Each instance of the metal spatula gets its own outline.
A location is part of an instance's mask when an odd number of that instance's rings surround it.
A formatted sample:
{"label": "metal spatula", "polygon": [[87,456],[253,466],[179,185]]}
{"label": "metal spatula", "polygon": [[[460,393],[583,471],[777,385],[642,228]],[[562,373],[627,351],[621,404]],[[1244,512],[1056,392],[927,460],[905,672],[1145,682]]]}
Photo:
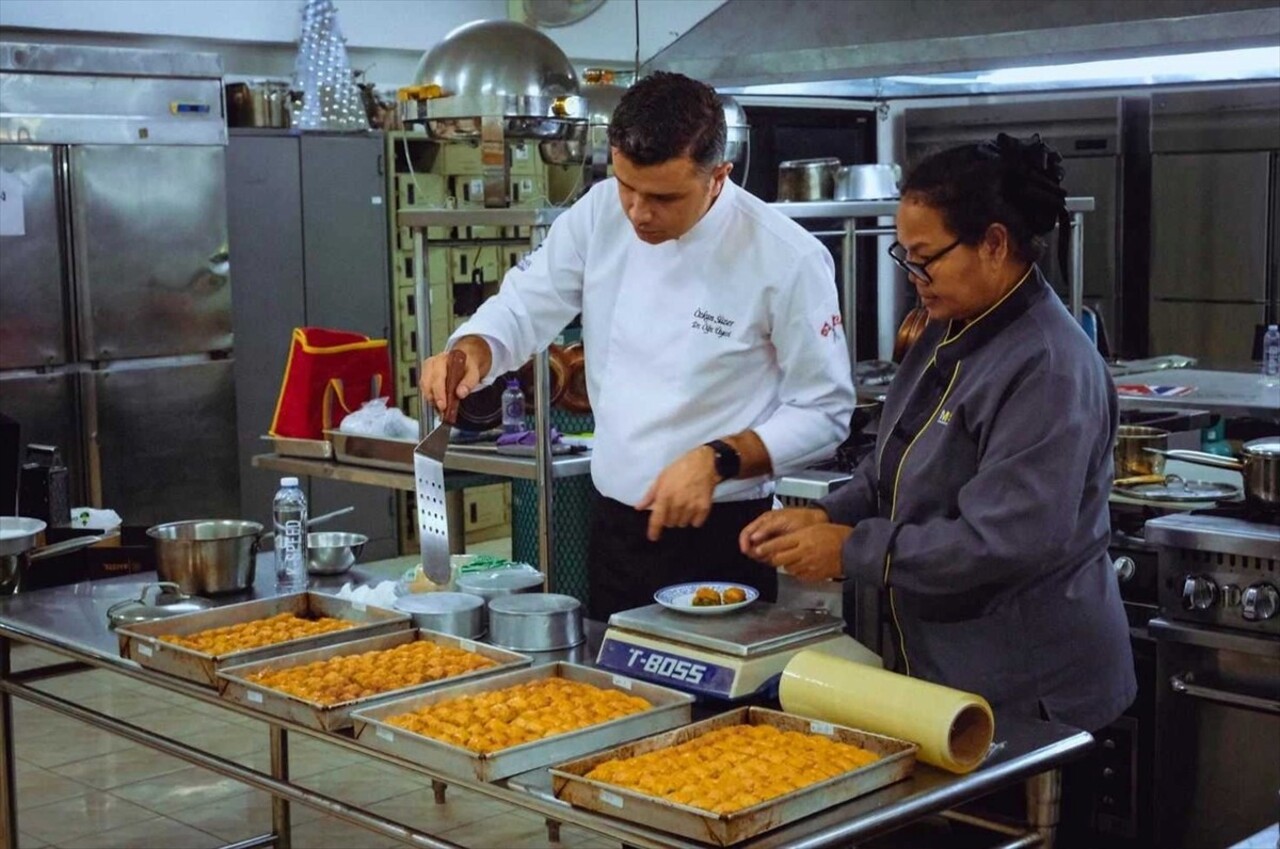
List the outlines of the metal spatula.
{"label": "metal spatula", "polygon": [[[418,511],[418,525],[423,571],[427,578],[437,584],[446,584],[451,578],[450,546],[444,482],[444,461],[449,442],[451,427],[456,417],[458,404],[456,389],[465,372],[466,356],[462,351],[454,350],[448,355],[445,388],[448,401],[440,423],[416,447],[414,453],[414,465]],[[424,398],[423,411],[427,411]]]}

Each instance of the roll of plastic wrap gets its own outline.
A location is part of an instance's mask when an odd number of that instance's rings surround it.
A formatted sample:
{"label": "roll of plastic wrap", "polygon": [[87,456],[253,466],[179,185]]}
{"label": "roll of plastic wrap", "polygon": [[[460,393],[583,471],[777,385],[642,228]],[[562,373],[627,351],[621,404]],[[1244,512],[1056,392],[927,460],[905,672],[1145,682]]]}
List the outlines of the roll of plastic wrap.
{"label": "roll of plastic wrap", "polygon": [[780,702],[787,712],[918,743],[918,758],[926,763],[958,774],[970,772],[982,762],[993,740],[994,720],[990,706],[982,697],[811,650],[798,653],[786,666],[780,680]]}

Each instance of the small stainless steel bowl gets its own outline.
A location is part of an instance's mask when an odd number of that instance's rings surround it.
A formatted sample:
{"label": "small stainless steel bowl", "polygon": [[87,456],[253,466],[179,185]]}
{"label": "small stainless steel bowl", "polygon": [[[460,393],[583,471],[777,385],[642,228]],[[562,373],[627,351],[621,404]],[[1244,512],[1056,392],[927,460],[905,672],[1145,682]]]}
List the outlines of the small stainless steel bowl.
{"label": "small stainless steel bowl", "polygon": [[428,592],[402,596],[395,601],[394,608],[409,615],[415,627],[471,639],[478,639],[484,635],[483,613],[485,608],[485,599],[468,593],[448,592]]}
{"label": "small stainless steel bowl", "polygon": [[489,601],[489,640],[493,645],[519,651],[553,651],[578,646],[584,639],[581,603],[572,596],[543,593],[532,593],[506,596]]}
{"label": "small stainless steel bowl", "polygon": [[366,535],[344,532],[316,532],[307,534],[307,551],[308,573],[318,575],[332,575],[345,573],[356,563],[368,539]]}

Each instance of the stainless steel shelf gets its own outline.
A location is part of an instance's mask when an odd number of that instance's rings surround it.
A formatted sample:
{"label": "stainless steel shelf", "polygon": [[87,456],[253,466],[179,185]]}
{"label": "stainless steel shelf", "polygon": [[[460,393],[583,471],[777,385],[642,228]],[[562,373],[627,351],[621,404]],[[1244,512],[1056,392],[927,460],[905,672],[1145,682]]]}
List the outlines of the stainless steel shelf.
{"label": "stainless steel shelf", "polygon": [[531,209],[501,208],[487,209],[483,208],[467,209],[414,208],[402,209],[397,216],[398,225],[406,227],[457,226],[493,226],[497,227],[520,226],[530,226],[537,227],[548,226],[566,209],[557,207]]}
{"label": "stainless steel shelf", "polygon": [[[407,471],[403,472],[330,461],[305,459],[274,454],[264,454],[253,457],[252,466],[300,476],[316,477],[414,492],[415,488],[414,474]],[[537,480],[537,463],[533,457],[516,457],[489,452],[450,448],[445,459],[445,470],[476,473],[511,479]],[[588,474],[590,470],[590,452],[583,454],[554,458],[550,465],[551,478],[565,478]]]}
{"label": "stainless steel shelf", "polygon": [[[771,203],[771,207],[791,219],[838,219],[889,216],[896,214],[900,202],[897,198],[887,200],[851,201],[785,202]],[[1092,212],[1095,208],[1095,200],[1091,197],[1073,197],[1066,200],[1067,212]]]}

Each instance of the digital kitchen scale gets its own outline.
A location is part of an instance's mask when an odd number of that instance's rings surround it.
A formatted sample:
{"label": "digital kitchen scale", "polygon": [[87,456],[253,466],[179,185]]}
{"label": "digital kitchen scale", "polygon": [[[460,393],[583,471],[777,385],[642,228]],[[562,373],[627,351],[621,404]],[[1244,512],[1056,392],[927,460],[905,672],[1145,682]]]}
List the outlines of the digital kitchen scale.
{"label": "digital kitchen scale", "polygon": [[616,613],[611,618],[597,658],[597,666],[703,696],[732,700],[748,697],[770,687],[796,652],[813,649],[853,661],[881,666],[879,657],[843,632],[844,621],[823,610],[781,608],[774,604],[758,602],[742,610],[722,616],[692,616],[675,612],[656,604]]}

